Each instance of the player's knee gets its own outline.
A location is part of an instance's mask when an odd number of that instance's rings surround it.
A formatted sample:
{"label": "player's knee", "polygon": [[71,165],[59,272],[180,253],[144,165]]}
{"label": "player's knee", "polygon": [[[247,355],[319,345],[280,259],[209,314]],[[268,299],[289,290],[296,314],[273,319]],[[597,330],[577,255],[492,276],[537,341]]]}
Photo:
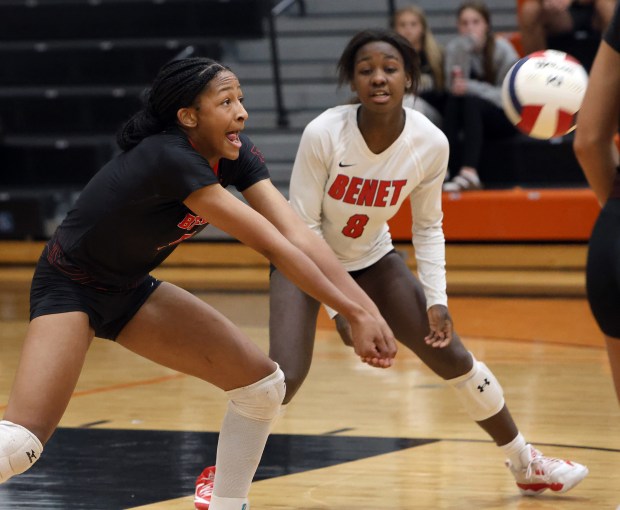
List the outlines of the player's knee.
{"label": "player's knee", "polygon": [[279,360],[274,357],[271,358],[278,362],[285,376],[286,390],[283,402],[284,404],[288,404],[303,384],[309,372],[311,364],[309,359],[298,360],[300,359],[291,360],[287,359]]}
{"label": "player's knee", "polygon": [[251,385],[244,387],[228,391],[227,394],[230,399],[229,405],[239,414],[248,418],[260,421],[271,421],[276,417],[285,394],[286,389],[283,371],[278,367],[273,373]]}
{"label": "player's knee", "polygon": [[13,476],[22,473],[31,467],[39,458],[43,450],[43,446],[36,436],[22,426],[4,420],[0,422],[0,483],[5,482]]}
{"label": "player's knee", "polygon": [[301,387],[306,378],[307,372],[285,372],[286,382],[286,391],[283,403],[288,404],[292,399]]}
{"label": "player's knee", "polygon": [[503,395],[503,389],[493,374],[484,363],[476,360],[472,354],[473,362],[473,366],[470,371],[465,374],[453,379],[447,380],[447,382],[454,390],[459,400],[470,417],[476,421],[483,421],[497,414],[503,408],[505,403]]}

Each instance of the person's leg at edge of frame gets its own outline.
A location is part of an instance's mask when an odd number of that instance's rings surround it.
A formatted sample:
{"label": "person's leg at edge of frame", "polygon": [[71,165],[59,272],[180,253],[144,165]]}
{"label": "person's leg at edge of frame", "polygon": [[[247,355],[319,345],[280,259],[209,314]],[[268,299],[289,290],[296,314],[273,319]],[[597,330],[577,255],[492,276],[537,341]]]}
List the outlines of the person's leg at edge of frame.
{"label": "person's leg at edge of frame", "polygon": [[[588,469],[580,464],[546,457],[528,443],[518,429],[505,403],[501,386],[493,374],[485,364],[477,360],[464,346],[457,334],[446,348],[438,349],[428,346],[423,339],[428,327],[424,294],[421,285],[398,254],[394,253],[387,255],[356,279],[359,284],[375,302],[398,339],[415,353],[419,358],[451,387],[468,415],[491,436],[507,458],[506,465],[513,475],[522,495],[537,495],[548,489],[559,492],[566,492],[582,480],[588,473]],[[385,282],[391,282],[388,289]]]}
{"label": "person's leg at edge of frame", "polygon": [[29,325],[4,418],[0,423],[0,484],[29,469],[41,455],[45,444],[53,433],[65,411],[82,369],[87,351],[94,336],[87,316],[81,311],[40,316],[31,321]]}
{"label": "person's leg at edge of frame", "polygon": [[162,365],[199,378],[213,384],[226,392],[229,402],[219,435],[216,462],[217,469],[213,481],[213,492],[207,506],[202,506],[200,501],[195,502],[197,508],[215,510],[249,510],[248,495],[253,477],[260,461],[272,422],[276,418],[285,392],[284,375],[275,362],[269,359],[240,329],[214,309],[190,293],[164,282],[152,295],[122,331],[116,341],[130,350]]}

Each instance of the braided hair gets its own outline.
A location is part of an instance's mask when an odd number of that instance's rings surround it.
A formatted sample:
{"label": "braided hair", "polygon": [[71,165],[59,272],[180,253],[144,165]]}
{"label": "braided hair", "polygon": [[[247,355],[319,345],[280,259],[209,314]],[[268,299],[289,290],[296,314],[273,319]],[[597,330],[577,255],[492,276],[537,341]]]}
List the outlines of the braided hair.
{"label": "braided hair", "polygon": [[178,110],[191,105],[209,82],[220,72],[229,68],[211,59],[202,57],[190,57],[171,61],[163,66],[158,73],[152,85],[145,93],[143,108],[131,117],[121,128],[117,134],[117,143],[122,150],[126,151],[134,147],[145,138],[151,135],[159,133],[175,123]]}
{"label": "braided hair", "polygon": [[430,68],[433,81],[433,87],[437,90],[443,90],[444,86],[443,51],[434,36],[423,9],[415,5],[409,5],[397,10],[391,19],[390,26],[392,30],[397,31],[395,26],[399,18],[405,13],[409,13],[415,16],[423,27],[421,46],[419,53],[420,61],[423,61],[422,57],[424,56]]}

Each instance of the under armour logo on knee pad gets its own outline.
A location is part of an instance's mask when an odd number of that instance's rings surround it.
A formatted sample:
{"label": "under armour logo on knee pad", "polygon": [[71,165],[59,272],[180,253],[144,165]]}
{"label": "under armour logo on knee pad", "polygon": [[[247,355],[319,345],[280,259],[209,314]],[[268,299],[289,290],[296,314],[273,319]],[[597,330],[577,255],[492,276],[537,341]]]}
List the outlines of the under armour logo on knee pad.
{"label": "under armour logo on knee pad", "polygon": [[32,464],[37,460],[37,456],[34,450],[29,451],[31,452],[26,452],[26,454],[31,464]]}
{"label": "under armour logo on knee pad", "polygon": [[484,392],[485,385],[486,386],[490,386],[490,382],[486,377],[483,384],[477,386],[477,390],[478,389],[480,393]]}

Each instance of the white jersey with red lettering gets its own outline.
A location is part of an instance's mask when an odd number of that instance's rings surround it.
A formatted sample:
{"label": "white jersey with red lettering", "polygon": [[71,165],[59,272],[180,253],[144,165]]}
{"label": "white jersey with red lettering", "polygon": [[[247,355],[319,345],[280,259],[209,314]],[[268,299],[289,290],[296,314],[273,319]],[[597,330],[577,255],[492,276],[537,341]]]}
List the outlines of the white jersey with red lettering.
{"label": "white jersey with red lettering", "polygon": [[329,244],[349,272],[370,266],[394,248],[387,221],[395,215],[406,198],[410,197],[413,218],[412,239],[415,250],[419,278],[424,288],[428,307],[437,304],[447,304],[445,268],[445,241],[442,226],[442,185],[447,167],[449,148],[446,136],[423,115],[406,107],[406,119],[403,131],[390,147],[379,154],[373,153],[368,147],[357,125],[357,105],[343,105],[327,110],[308,124],[303,133],[293,169],[290,187],[290,203],[305,222]]}

